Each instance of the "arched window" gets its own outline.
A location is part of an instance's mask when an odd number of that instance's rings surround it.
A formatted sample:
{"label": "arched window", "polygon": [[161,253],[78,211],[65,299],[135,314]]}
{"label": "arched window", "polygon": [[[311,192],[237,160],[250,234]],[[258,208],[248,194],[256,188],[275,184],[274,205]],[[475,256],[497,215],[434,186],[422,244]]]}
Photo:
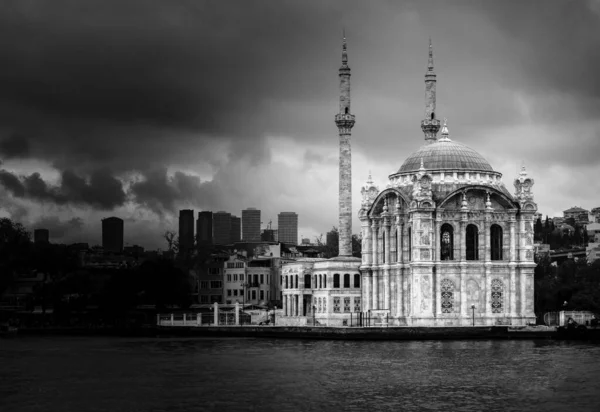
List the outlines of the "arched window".
{"label": "arched window", "polygon": [[360,276],[359,274],[355,274],[354,277],[354,288],[360,288]]}
{"label": "arched window", "polygon": [[288,280],[289,276],[285,276],[285,289],[288,289]]}
{"label": "arched window", "polygon": [[478,240],[479,235],[477,225],[469,224],[466,229],[466,260],[479,260],[478,252],[479,242],[479,238]]}
{"label": "arched window", "polygon": [[344,274],[344,288],[350,288],[350,275],[348,274]]}
{"label": "arched window", "polygon": [[441,282],[441,309],[442,313],[452,313],[454,308],[454,284],[451,280],[447,279],[443,279]]}
{"label": "arched window", "polygon": [[319,288],[322,288],[323,286],[322,279],[322,275],[319,275]]}
{"label": "arched window", "polygon": [[408,261],[411,261],[412,259],[412,231],[410,226],[408,229]]}
{"label": "arched window", "polygon": [[503,291],[504,287],[502,281],[498,279],[493,279],[491,285],[491,305],[492,313],[503,313]]}
{"label": "arched window", "polygon": [[503,233],[502,229],[499,225],[495,224],[491,226],[490,235],[491,259],[492,260],[503,260],[502,253],[502,239]]}
{"label": "arched window", "polygon": [[349,114],[349,109],[347,106],[345,109],[345,114]]}
{"label": "arched window", "polygon": [[304,276],[304,288],[311,288],[311,276],[312,275],[308,274]]}
{"label": "arched window", "polygon": [[327,274],[324,274],[323,277],[323,288],[326,288],[327,286]]}
{"label": "arched window", "polygon": [[340,276],[339,274],[334,274],[333,287],[334,288],[339,288],[340,286]]}
{"label": "arched window", "polygon": [[295,275],[295,288],[298,288],[298,275]]}
{"label": "arched window", "polygon": [[431,120],[435,119],[435,115],[433,111],[431,114]]}
{"label": "arched window", "polygon": [[440,234],[441,238],[441,242],[440,259],[443,260],[453,260],[453,249],[454,245],[453,240],[453,229],[452,225],[446,223],[441,226]]}

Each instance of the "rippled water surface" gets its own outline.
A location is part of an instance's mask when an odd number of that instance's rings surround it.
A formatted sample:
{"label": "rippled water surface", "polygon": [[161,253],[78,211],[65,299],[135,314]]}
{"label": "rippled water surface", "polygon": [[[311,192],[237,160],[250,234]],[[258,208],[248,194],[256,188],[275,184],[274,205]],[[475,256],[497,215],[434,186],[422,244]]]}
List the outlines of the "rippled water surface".
{"label": "rippled water surface", "polygon": [[322,341],[246,339],[152,339],[27,337],[12,339],[0,339],[0,411],[82,411],[330,411],[400,411],[435,410],[458,411],[600,411],[600,345],[547,341],[418,341],[412,342]]}

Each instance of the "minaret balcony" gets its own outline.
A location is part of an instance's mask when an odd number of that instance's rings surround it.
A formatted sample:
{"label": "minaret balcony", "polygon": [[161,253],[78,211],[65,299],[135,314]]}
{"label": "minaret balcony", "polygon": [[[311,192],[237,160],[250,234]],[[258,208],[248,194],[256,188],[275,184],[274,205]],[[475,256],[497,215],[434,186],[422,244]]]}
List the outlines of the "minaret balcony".
{"label": "minaret balcony", "polygon": [[440,120],[433,118],[435,119],[426,119],[421,121],[421,126],[422,128],[427,127],[435,127],[438,129],[439,129],[441,124]]}
{"label": "minaret balcony", "polygon": [[335,117],[335,121],[338,128],[349,129],[350,129],[354,126],[355,122],[355,116],[351,114],[337,114]]}

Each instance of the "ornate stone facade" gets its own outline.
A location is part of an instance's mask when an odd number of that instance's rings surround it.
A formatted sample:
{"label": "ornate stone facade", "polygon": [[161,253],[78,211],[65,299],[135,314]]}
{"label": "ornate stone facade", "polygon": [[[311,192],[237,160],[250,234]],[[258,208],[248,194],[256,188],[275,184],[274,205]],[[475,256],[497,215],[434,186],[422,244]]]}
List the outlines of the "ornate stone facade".
{"label": "ornate stone facade", "polygon": [[[313,321],[328,325],[344,325],[360,311],[370,318],[372,325],[385,324],[393,325],[446,326],[496,325],[504,324],[521,325],[535,321],[533,302],[534,293],[533,230],[534,216],[537,210],[532,191],[533,179],[529,178],[524,168],[514,182],[515,192],[512,196],[502,182],[501,175],[476,151],[450,139],[446,121],[442,128],[441,138],[436,138],[440,123],[435,114],[435,78],[432,49],[430,44],[428,68],[425,78],[426,90],[425,118],[421,123],[426,143],[408,158],[397,172],[390,175],[387,186],[382,190],[375,186],[370,176],[362,191],[362,200],[359,212],[362,236],[362,260],[349,257],[348,245],[340,240],[340,257],[328,260],[304,259],[285,265],[281,279],[285,314],[280,324],[310,325]],[[335,116],[340,132],[340,237],[343,228],[350,229],[349,223],[342,219],[352,207],[346,200],[352,190],[341,183],[349,174],[349,139],[351,126],[347,125],[345,115],[354,125],[354,116],[350,115],[349,69],[345,59],[340,73],[341,81],[340,115]],[[348,161],[343,161],[347,139]]]}
{"label": "ornate stone facade", "polygon": [[[502,183],[501,174],[495,171],[483,157],[473,150],[450,139],[445,121],[441,138],[432,140],[436,128],[423,127],[426,144],[407,159],[397,173],[390,175],[386,188],[378,193],[370,178],[362,191],[363,197],[359,214],[361,222],[363,242],[361,271],[362,277],[362,310],[389,319],[392,325],[457,326],[511,324],[520,325],[535,321],[533,295],[533,221],[537,209],[531,189],[534,182],[523,169],[515,181],[515,195],[511,195]],[[431,46],[426,79],[426,118],[421,125],[434,121],[435,93],[431,93],[431,80],[434,76]]]}

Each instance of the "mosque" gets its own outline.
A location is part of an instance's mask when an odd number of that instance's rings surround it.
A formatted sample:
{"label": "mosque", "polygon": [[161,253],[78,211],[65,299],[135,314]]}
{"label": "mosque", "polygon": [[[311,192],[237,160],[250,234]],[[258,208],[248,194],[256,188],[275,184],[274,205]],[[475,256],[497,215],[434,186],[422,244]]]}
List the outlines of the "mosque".
{"label": "mosque", "polygon": [[355,118],[350,109],[350,75],[346,42],[344,38],[340,75],[340,107],[335,119],[339,131],[340,145],[339,190],[339,256],[331,259],[299,259],[282,267],[283,317],[278,324],[297,325],[318,324],[331,326],[356,324],[356,318],[370,317],[369,325],[418,326],[523,325],[535,321],[534,300],[533,222],[537,208],[531,189],[534,183],[524,168],[514,182],[515,191],[512,195],[501,180],[502,176],[476,151],[451,139],[446,122],[442,124],[436,115],[436,79],[431,41],[425,83],[425,117],[421,122],[424,139],[423,145],[406,159],[397,171],[389,175],[386,188],[379,191],[370,178],[362,188],[362,201],[358,212],[361,223],[362,259],[351,257],[351,154],[350,137]]}

